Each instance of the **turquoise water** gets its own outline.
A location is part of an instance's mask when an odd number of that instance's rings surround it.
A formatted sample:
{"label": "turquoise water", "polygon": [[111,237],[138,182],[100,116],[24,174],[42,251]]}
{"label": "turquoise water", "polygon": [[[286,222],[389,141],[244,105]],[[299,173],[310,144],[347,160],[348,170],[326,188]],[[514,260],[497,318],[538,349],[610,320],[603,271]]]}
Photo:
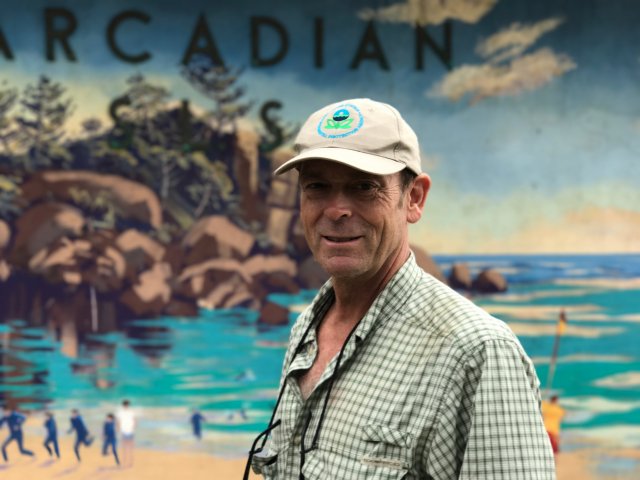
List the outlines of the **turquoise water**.
{"label": "turquoise water", "polygon": [[[289,327],[267,327],[259,324],[256,311],[238,310],[202,311],[198,318],[169,317],[150,320],[138,320],[128,325],[127,330],[82,338],[76,358],[65,355],[62,344],[54,340],[46,329],[29,326],[18,319],[0,327],[2,362],[0,372],[5,378],[0,387],[0,397],[9,395],[20,400],[23,408],[82,408],[106,402],[116,404],[123,398],[130,398],[140,407],[200,409],[209,417],[208,430],[229,433],[253,433],[263,429],[273,408]],[[623,426],[634,429],[631,441],[640,446],[640,330],[640,281],[640,256],[556,257],[438,257],[445,271],[453,261],[467,261],[474,272],[486,266],[498,266],[510,282],[509,293],[473,299],[487,309],[509,306],[509,311],[495,315],[513,325],[516,332],[523,326],[534,329],[518,336],[534,362],[543,387],[546,383],[555,335],[553,328],[560,308],[567,308],[570,330],[561,337],[558,362],[552,387],[569,413],[563,427],[584,430]],[[308,291],[296,296],[273,295],[272,300],[287,305],[303,305],[310,301],[314,293]],[[522,308],[546,309],[546,314],[533,318],[523,317]],[[291,313],[290,324],[297,314]]]}

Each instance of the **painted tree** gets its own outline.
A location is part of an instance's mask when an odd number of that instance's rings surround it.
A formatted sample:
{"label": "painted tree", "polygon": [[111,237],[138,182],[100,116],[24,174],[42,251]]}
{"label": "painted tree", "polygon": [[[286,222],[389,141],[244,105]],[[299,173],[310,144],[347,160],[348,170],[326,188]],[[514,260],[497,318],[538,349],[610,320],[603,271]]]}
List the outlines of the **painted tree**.
{"label": "painted tree", "polygon": [[17,102],[18,96],[18,91],[14,88],[8,88],[6,82],[3,82],[0,88],[0,141],[5,152],[10,156],[13,154],[12,147],[12,142],[15,138],[17,133],[15,123],[10,115]]}
{"label": "painted tree", "polygon": [[137,74],[130,77],[127,81],[128,87],[121,101],[122,107],[119,113],[120,122],[133,127],[132,146],[143,159],[147,161],[150,167],[148,174],[152,177],[149,183],[153,185],[163,201],[167,199],[170,193],[175,169],[178,165],[180,159],[179,154],[175,149],[172,141],[174,126],[162,124],[163,112],[171,95],[165,87],[150,82],[141,74]]}
{"label": "painted tree", "polygon": [[226,133],[235,133],[237,120],[246,115],[254,103],[242,101],[247,89],[236,84],[243,70],[239,68],[235,69],[214,64],[209,57],[202,55],[195,55],[188,64],[182,67],[182,74],[193,87],[207,98],[212,101],[214,105],[210,113],[213,128],[220,136]]}
{"label": "painted tree", "polygon": [[27,151],[24,161],[26,170],[31,170],[35,168],[52,166],[52,158],[56,158],[63,165],[70,161],[71,157],[62,146],[60,141],[64,135],[64,126],[73,111],[72,100],[65,98],[66,88],[60,84],[51,80],[46,75],[41,75],[36,85],[29,84],[25,88],[21,99],[22,113],[15,119],[20,127],[20,139]]}

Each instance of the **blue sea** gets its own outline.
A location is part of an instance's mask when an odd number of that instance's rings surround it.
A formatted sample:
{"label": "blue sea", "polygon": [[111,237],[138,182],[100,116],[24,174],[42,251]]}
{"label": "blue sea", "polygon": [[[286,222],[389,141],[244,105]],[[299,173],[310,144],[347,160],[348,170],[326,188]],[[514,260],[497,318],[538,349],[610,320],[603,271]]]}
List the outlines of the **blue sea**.
{"label": "blue sea", "polygon": [[[181,422],[193,408],[199,408],[208,420],[205,433],[218,438],[249,437],[265,428],[274,405],[283,356],[291,326],[269,327],[259,324],[256,311],[240,310],[202,310],[198,318],[171,317],[134,321],[126,330],[84,337],[69,351],[68,339],[57,341],[45,327],[31,327],[19,319],[0,325],[1,354],[4,359],[0,371],[10,375],[0,387],[0,393],[21,399],[23,408],[37,410],[47,407],[61,412],[73,407],[89,410],[104,409],[126,397],[145,412],[159,411],[156,439],[179,428],[171,422]],[[535,364],[545,395],[556,393],[567,412],[562,431],[571,449],[595,441],[640,448],[640,255],[512,256],[454,256],[434,257],[446,274],[454,262],[466,262],[474,274],[486,267],[498,268],[510,283],[507,293],[472,297],[473,301],[511,325]],[[291,307],[290,324],[295,320],[296,312],[313,298],[314,291],[304,291],[297,295],[272,294],[272,300]],[[549,384],[550,359],[556,339],[557,320],[561,308],[567,312],[567,330],[560,338],[553,382]],[[153,431],[155,422],[148,420],[147,427]]]}

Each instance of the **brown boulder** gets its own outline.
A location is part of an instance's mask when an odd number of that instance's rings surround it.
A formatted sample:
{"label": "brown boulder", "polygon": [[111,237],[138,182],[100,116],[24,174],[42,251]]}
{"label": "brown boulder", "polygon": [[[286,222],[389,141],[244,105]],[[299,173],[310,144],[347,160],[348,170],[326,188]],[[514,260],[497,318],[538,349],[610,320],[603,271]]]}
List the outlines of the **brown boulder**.
{"label": "brown boulder", "polygon": [[233,162],[233,173],[241,201],[241,207],[245,218],[249,221],[261,220],[264,216],[265,210],[264,202],[259,201],[258,195],[259,179],[259,164],[258,166],[260,137],[255,131],[244,129],[239,129],[236,133],[236,139]]}
{"label": "brown boulder", "polygon": [[141,221],[158,229],[162,224],[162,206],[157,196],[151,189],[144,185],[115,175],[110,175],[85,171],[44,171],[33,174],[22,186],[22,197],[31,203],[51,195],[57,200],[73,202],[78,192],[87,192],[90,198],[97,198],[102,195],[108,199],[121,217]]}
{"label": "brown boulder", "polygon": [[294,279],[297,273],[296,265],[292,258],[285,255],[274,255],[270,256],[260,255],[256,255],[247,260],[243,265],[243,269],[247,276],[251,278],[250,290],[258,300],[263,300],[271,292],[296,293],[300,290]]}
{"label": "brown boulder", "polygon": [[269,210],[268,221],[266,228],[266,233],[271,243],[275,248],[275,250],[284,251],[290,243],[290,233],[292,230],[297,215],[293,210],[274,207]]}
{"label": "brown boulder", "polygon": [[251,278],[246,274],[241,263],[234,259],[215,258],[189,267],[183,270],[176,280],[176,292],[188,298],[204,298],[208,296],[212,290],[223,284],[227,284],[237,277],[242,284],[247,285],[251,282]]}
{"label": "brown boulder", "polygon": [[130,309],[136,316],[156,316],[162,313],[171,300],[172,294],[170,283],[172,274],[170,266],[165,263],[157,263],[150,269],[139,275],[137,283],[123,293],[120,297],[121,303]]}
{"label": "brown boulder", "polygon": [[12,270],[10,265],[4,259],[0,259],[0,282],[4,282],[8,280],[11,274]]}
{"label": "brown boulder", "polygon": [[449,275],[449,284],[451,288],[458,289],[465,289],[467,290],[471,288],[472,284],[471,276],[469,268],[466,263],[454,263],[452,267],[451,271]]}
{"label": "brown boulder", "polygon": [[187,301],[182,299],[178,299],[172,298],[166,306],[165,305],[164,314],[177,317],[193,317],[198,315],[198,308],[197,304],[193,301]]}
{"label": "brown boulder", "polygon": [[410,248],[414,253],[416,262],[423,270],[442,282],[446,283],[445,276],[440,268],[433,259],[427,252],[427,251],[420,247],[415,245],[411,245]]}
{"label": "brown boulder", "polygon": [[494,269],[486,269],[481,271],[472,284],[472,289],[480,293],[492,293],[505,292],[508,287],[507,282],[503,275],[498,271]]}
{"label": "brown boulder", "polygon": [[10,255],[12,263],[23,266],[27,265],[31,257],[63,237],[78,237],[83,230],[85,222],[82,212],[71,206],[54,202],[46,202],[34,206],[23,213],[15,223],[15,238]]}
{"label": "brown boulder", "polygon": [[259,323],[276,326],[287,325],[289,322],[289,310],[281,305],[268,301],[262,305],[260,310]]}
{"label": "brown boulder", "polygon": [[[271,187],[267,199],[267,204],[272,207],[277,207],[295,210],[297,206],[299,197],[298,176],[297,172],[290,172],[280,175],[271,177]],[[274,151],[271,155],[272,171],[293,157],[295,154],[291,149],[281,149]]]}
{"label": "brown boulder", "polygon": [[154,264],[162,261],[166,253],[165,247],[147,235],[135,229],[129,229],[120,234],[115,240],[115,245],[122,253],[126,261],[127,273],[127,277],[133,279],[141,272],[150,268]]}
{"label": "brown boulder", "polygon": [[182,240],[182,245],[185,250],[184,265],[193,265],[211,259],[222,258],[244,260],[248,255],[255,243],[255,238],[249,233],[243,230],[234,224],[226,217],[215,215],[202,218],[193,225]]}
{"label": "brown boulder", "polygon": [[11,239],[11,231],[9,225],[4,221],[0,218],[0,255],[4,254],[4,251],[8,246]]}

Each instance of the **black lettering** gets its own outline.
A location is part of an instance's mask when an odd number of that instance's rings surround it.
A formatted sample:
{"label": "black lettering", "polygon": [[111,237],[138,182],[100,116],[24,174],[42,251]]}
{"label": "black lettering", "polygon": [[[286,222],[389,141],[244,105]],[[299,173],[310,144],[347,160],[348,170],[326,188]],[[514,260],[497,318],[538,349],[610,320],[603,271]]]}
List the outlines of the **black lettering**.
{"label": "black lettering", "polygon": [[[70,10],[62,8],[48,8],[44,10],[45,20],[45,37],[46,59],[49,61],[55,61],[55,41],[59,41],[67,59],[72,62],[76,62],[77,58],[69,43],[69,37],[73,34],[77,27],[77,19]],[[61,19],[66,23],[60,29],[56,29],[56,19]]]}
{"label": "black lettering", "polygon": [[416,51],[415,64],[417,70],[424,70],[423,51],[423,47],[425,42],[436,55],[448,70],[452,70],[452,25],[451,21],[446,21],[443,26],[443,47],[440,47],[423,27],[417,25],[415,28]]}
{"label": "black lettering", "polygon": [[[181,62],[184,65],[188,65],[194,55],[199,54],[203,55],[209,58],[213,65],[220,67],[224,67],[225,65],[216,45],[207,23],[205,16],[201,14],[198,19],[196,26],[193,32],[189,43]],[[201,44],[201,40],[204,40],[204,44]]]}
{"label": "black lettering", "polygon": [[317,68],[322,68],[324,64],[324,55],[323,46],[324,36],[324,25],[322,17],[316,17],[314,23],[314,66]]}
{"label": "black lettering", "polygon": [[4,55],[6,60],[14,60],[14,56],[12,51],[1,29],[0,32],[0,49]]}
{"label": "black lettering", "polygon": [[362,60],[377,60],[380,66],[384,70],[389,70],[389,65],[377,35],[373,22],[371,20],[367,25],[365,32],[362,38],[356,54],[353,59],[350,66],[351,69],[357,69]]}
{"label": "black lettering", "polygon": [[[280,62],[285,56],[289,48],[288,35],[283,25],[276,20],[270,17],[259,16],[257,17],[251,17],[251,64],[256,67],[271,66]],[[263,26],[270,27],[278,34],[280,41],[280,46],[276,53],[269,58],[262,58],[260,50],[260,31]]]}
{"label": "black lettering", "polygon": [[116,40],[116,32],[122,22],[131,19],[137,20],[145,24],[149,23],[151,19],[149,15],[143,12],[136,10],[128,10],[120,13],[113,18],[109,23],[107,30],[107,42],[110,49],[118,58],[126,62],[135,64],[145,62],[151,58],[151,54],[146,51],[136,54],[130,54],[121,49]]}

